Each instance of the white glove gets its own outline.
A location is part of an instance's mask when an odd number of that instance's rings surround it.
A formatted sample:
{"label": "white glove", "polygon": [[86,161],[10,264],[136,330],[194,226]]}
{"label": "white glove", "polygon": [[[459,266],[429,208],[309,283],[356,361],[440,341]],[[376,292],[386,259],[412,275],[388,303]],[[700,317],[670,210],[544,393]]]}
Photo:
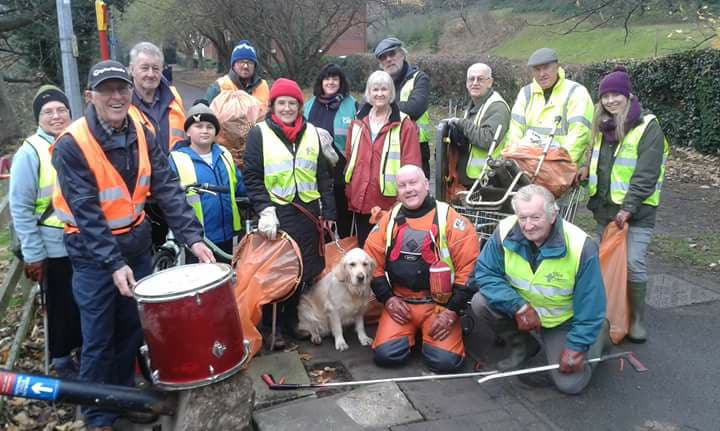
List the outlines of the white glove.
{"label": "white glove", "polygon": [[276,214],[276,208],[273,206],[269,206],[264,209],[260,212],[260,216],[258,224],[258,231],[269,240],[275,240],[277,235],[277,230],[279,225],[279,221]]}
{"label": "white glove", "polygon": [[333,168],[337,163],[339,158],[334,148],[333,138],[329,132],[325,129],[321,128],[315,128],[318,132],[320,142],[321,146],[322,152],[325,157]]}

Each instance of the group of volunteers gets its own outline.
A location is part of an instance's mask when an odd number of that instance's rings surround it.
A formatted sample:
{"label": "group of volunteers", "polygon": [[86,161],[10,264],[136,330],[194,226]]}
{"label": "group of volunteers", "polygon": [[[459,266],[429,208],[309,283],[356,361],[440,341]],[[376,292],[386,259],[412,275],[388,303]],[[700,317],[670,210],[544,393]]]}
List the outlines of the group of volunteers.
{"label": "group of volunteers", "polygon": [[[246,195],[258,217],[258,232],[272,241],[284,230],[300,247],[304,269],[297,292],[280,304],[275,347],[285,347],[288,337],[309,337],[297,328],[297,302],[325,267],[322,229],[336,230],[341,237],[356,235],[359,244],[378,263],[370,287],[384,307],[372,348],[378,365],[399,365],[408,358],[420,330],[423,357],[434,372],[455,372],[463,367],[465,355],[460,315],[465,305],[511,344],[511,356],[497,364],[502,370],[520,367],[542,347],[549,363],[560,362],[560,371],[551,373],[552,380],[563,393],[579,393],[589,382],[593,369],[584,361],[608,348],[605,293],[599,265],[597,242],[559,215],[554,195],[538,185],[520,188],[512,200],[514,215],[503,220],[482,248],[474,226],[453,207],[429,195],[431,123],[428,113],[430,77],[408,62],[402,41],[388,36],[373,50],[380,67],[368,77],[362,101],[354,100],[343,68],[333,63],[321,68],[308,101],[296,82],[282,77],[269,84],[259,76],[257,52],[249,40],[241,41],[232,51],[230,67],[186,113],[179,92],[162,76],[163,56],[159,47],[144,41],[131,49],[129,67],[110,59],[96,64],[89,71],[84,116],[73,122],[67,97],[55,86],[41,86],[32,102],[38,131],[26,139],[13,159],[9,202],[28,278],[41,283],[47,299],[51,364],[60,376],[100,383],[134,385],[134,358],[143,338],[132,286],[151,272],[152,245],[163,243],[168,230],[192,251],[189,261],[212,262],[216,259],[203,237],[230,254],[242,226],[235,198]],[[628,284],[632,315],[629,339],[644,342],[643,307],[647,282],[646,253],[654,225],[668,148],[656,117],[643,110],[626,71],[616,69],[601,80],[595,109],[587,89],[566,77],[554,50],[542,47],[527,61],[534,80],[520,90],[512,108],[494,88],[491,67],[478,63],[467,69],[468,104],[462,117],[448,120],[461,154],[457,168],[466,187],[478,177],[499,125],[501,148],[523,141],[537,142],[553,133],[553,144],[566,149],[588,180],[591,208],[600,234],[609,222],[628,229]],[[250,130],[240,170],[227,149],[215,142],[222,125],[210,106],[218,93],[246,91],[267,108],[267,116]],[[90,429],[109,429],[120,414],[87,406],[82,411]],[[229,193],[201,193],[185,187],[196,182],[228,187]],[[434,289],[438,279],[451,287],[441,295]],[[269,325],[270,313],[263,313],[263,326]],[[70,353],[80,348],[79,364]]]}

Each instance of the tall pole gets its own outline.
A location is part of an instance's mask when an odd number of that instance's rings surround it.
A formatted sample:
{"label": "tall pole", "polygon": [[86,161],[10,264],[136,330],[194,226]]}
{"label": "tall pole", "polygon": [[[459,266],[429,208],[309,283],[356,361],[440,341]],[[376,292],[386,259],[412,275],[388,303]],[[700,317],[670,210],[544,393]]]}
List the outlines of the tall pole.
{"label": "tall pole", "polygon": [[70,0],[56,0],[56,4],[58,20],[59,36],[61,52],[61,60],[63,72],[64,90],[70,102],[73,118],[76,119],[83,116],[83,106],[81,96],[76,59],[78,50],[77,44],[73,30],[71,6]]}
{"label": "tall pole", "polygon": [[102,60],[110,60],[110,50],[108,42],[108,12],[106,3],[101,0],[95,0],[96,16],[99,39],[100,52]]}

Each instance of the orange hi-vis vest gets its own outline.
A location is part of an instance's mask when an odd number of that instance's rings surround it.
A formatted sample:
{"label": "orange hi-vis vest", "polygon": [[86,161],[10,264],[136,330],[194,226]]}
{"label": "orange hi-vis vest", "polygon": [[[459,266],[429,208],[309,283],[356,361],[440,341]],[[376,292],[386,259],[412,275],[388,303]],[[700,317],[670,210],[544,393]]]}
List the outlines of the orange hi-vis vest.
{"label": "orange hi-vis vest", "polygon": [[[263,105],[267,106],[269,101],[269,88],[267,83],[263,78],[261,81],[252,91],[251,95],[260,101]],[[225,75],[217,80],[218,85],[221,91],[236,91],[240,90],[232,81],[228,75]]]}
{"label": "orange hi-vis vest", "polygon": [[[130,119],[133,123],[135,128],[138,142],[138,159],[139,163],[136,183],[132,197],[122,177],[108,159],[100,145],[92,134],[84,117],[72,123],[63,134],[70,134],[80,149],[96,181],[98,189],[98,199],[106,221],[113,235],[125,234],[145,219],[144,205],[150,190],[152,168],[150,161],[147,142],[141,120],[135,115],[130,115]],[[56,185],[53,196],[53,206],[59,219],[65,223],[65,233],[71,233],[80,232],[74,217],[58,185]]]}
{"label": "orange hi-vis vest", "polygon": [[[168,122],[169,131],[168,136],[168,150],[172,151],[175,145],[179,142],[186,139],[186,135],[184,129],[184,125],[186,117],[184,111],[182,98],[174,86],[168,86],[174,98],[169,105]],[[130,104],[129,114],[139,116],[143,125],[156,135],[157,135],[154,125],[138,107]],[[157,143],[161,145],[164,143]]]}

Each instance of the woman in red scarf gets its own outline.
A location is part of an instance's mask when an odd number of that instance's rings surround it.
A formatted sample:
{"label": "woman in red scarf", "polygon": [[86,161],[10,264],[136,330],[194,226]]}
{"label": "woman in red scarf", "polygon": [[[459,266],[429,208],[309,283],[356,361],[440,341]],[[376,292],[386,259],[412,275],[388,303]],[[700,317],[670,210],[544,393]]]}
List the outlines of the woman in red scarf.
{"label": "woman in red scarf", "polygon": [[[302,253],[303,269],[302,282],[293,296],[279,305],[279,325],[281,334],[291,334],[298,338],[304,336],[295,330],[297,323],[297,303],[302,292],[324,268],[324,259],[320,254],[321,236],[314,223],[317,219],[327,227],[333,228],[336,212],[333,194],[333,180],[330,174],[328,163],[322,153],[319,136],[314,126],[306,122],[301,113],[304,100],[302,91],[294,81],[280,77],[272,86],[269,97],[270,111],[264,121],[258,124],[250,131],[244,157],[245,164],[243,172],[249,197],[254,209],[260,215],[258,231],[269,239],[274,240],[279,229],[287,232],[297,243]],[[284,348],[285,339],[276,336],[275,348]],[[264,309],[263,322],[269,325],[271,313]]]}

